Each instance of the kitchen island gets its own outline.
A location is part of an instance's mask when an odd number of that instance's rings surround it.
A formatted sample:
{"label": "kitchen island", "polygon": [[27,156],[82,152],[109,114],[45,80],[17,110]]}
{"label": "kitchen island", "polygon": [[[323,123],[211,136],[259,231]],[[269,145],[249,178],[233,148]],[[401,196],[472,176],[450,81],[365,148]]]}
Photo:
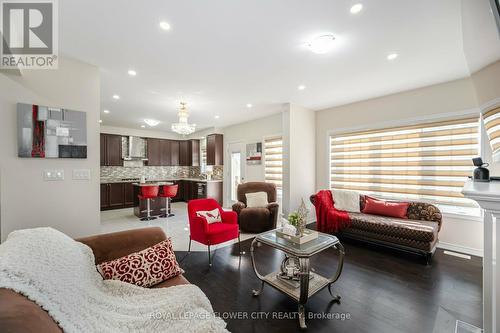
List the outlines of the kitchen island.
{"label": "kitchen island", "polygon": [[[146,184],[153,184],[166,182],[179,185],[178,194],[171,200],[174,202],[186,202],[193,199],[204,198],[215,198],[222,206],[223,196],[223,180],[208,180],[197,178],[172,178],[170,179],[148,179]],[[139,191],[138,187],[132,185],[140,180],[136,178],[132,179],[107,179],[101,179],[101,210],[106,210],[128,208],[135,208],[141,206],[138,197]],[[165,207],[165,198],[159,198],[151,200],[151,207],[155,214],[161,215],[158,210]]]}

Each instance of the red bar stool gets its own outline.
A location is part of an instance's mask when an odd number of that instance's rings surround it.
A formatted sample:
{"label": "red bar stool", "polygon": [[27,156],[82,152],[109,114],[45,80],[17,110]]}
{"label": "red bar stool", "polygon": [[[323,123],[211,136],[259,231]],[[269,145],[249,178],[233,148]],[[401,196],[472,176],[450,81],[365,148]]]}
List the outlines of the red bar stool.
{"label": "red bar stool", "polygon": [[139,196],[138,196],[140,200],[144,200],[145,199],[147,203],[147,208],[145,211],[141,211],[141,213],[143,212],[147,212],[147,216],[140,219],[142,221],[147,221],[156,219],[156,217],[152,217],[151,214],[151,210],[150,203],[151,199],[157,198],[158,196],[159,190],[159,186],[151,185],[152,186],[146,185],[148,186],[141,186],[141,188]]}
{"label": "red bar stool", "polygon": [[176,185],[163,185],[162,188],[162,192],[160,193],[160,197],[162,197],[166,198],[166,207],[161,209],[161,210],[165,210],[165,214],[160,215],[160,218],[165,218],[174,216],[175,215],[171,213],[171,199],[177,195],[178,189],[178,184],[174,184]]}

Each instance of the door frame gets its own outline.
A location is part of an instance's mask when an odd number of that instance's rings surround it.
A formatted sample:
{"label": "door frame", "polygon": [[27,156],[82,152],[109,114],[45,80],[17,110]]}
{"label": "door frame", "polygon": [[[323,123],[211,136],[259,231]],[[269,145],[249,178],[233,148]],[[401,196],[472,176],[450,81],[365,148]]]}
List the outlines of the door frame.
{"label": "door frame", "polygon": [[240,164],[241,162],[240,168],[241,180],[244,182],[246,178],[246,143],[243,141],[235,141],[227,143],[226,151],[227,157],[227,171],[224,172],[224,176],[226,179],[225,183],[226,183],[224,191],[225,195],[224,196],[224,200],[225,206],[230,207],[234,203],[231,198],[231,156],[233,152],[241,152],[241,159]]}

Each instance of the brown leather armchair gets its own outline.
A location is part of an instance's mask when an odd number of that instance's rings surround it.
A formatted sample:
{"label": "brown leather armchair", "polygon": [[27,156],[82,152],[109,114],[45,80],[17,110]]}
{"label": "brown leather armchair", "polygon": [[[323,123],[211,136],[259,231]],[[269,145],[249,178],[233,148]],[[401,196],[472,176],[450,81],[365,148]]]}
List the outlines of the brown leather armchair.
{"label": "brown leather armchair", "polygon": [[[272,183],[258,182],[249,182],[238,185],[237,194],[238,203],[233,204],[232,208],[238,215],[238,222],[241,230],[245,232],[258,233],[276,228],[279,206],[276,200],[277,194],[276,189],[276,185]],[[266,192],[268,197],[268,203],[267,207],[257,208],[247,208],[246,203],[247,205],[245,193],[254,193],[257,192]]]}

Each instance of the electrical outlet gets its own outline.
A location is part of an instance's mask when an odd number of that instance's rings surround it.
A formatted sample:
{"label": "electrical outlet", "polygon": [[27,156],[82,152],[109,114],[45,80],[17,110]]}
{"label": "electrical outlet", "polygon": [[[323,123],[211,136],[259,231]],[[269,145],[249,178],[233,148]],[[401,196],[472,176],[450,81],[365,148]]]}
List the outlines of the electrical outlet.
{"label": "electrical outlet", "polygon": [[90,169],[73,169],[73,174],[72,176],[73,180],[90,180],[91,178],[91,174]]}
{"label": "electrical outlet", "polygon": [[64,179],[64,170],[62,169],[45,169],[43,172],[43,177],[44,181],[63,181]]}

